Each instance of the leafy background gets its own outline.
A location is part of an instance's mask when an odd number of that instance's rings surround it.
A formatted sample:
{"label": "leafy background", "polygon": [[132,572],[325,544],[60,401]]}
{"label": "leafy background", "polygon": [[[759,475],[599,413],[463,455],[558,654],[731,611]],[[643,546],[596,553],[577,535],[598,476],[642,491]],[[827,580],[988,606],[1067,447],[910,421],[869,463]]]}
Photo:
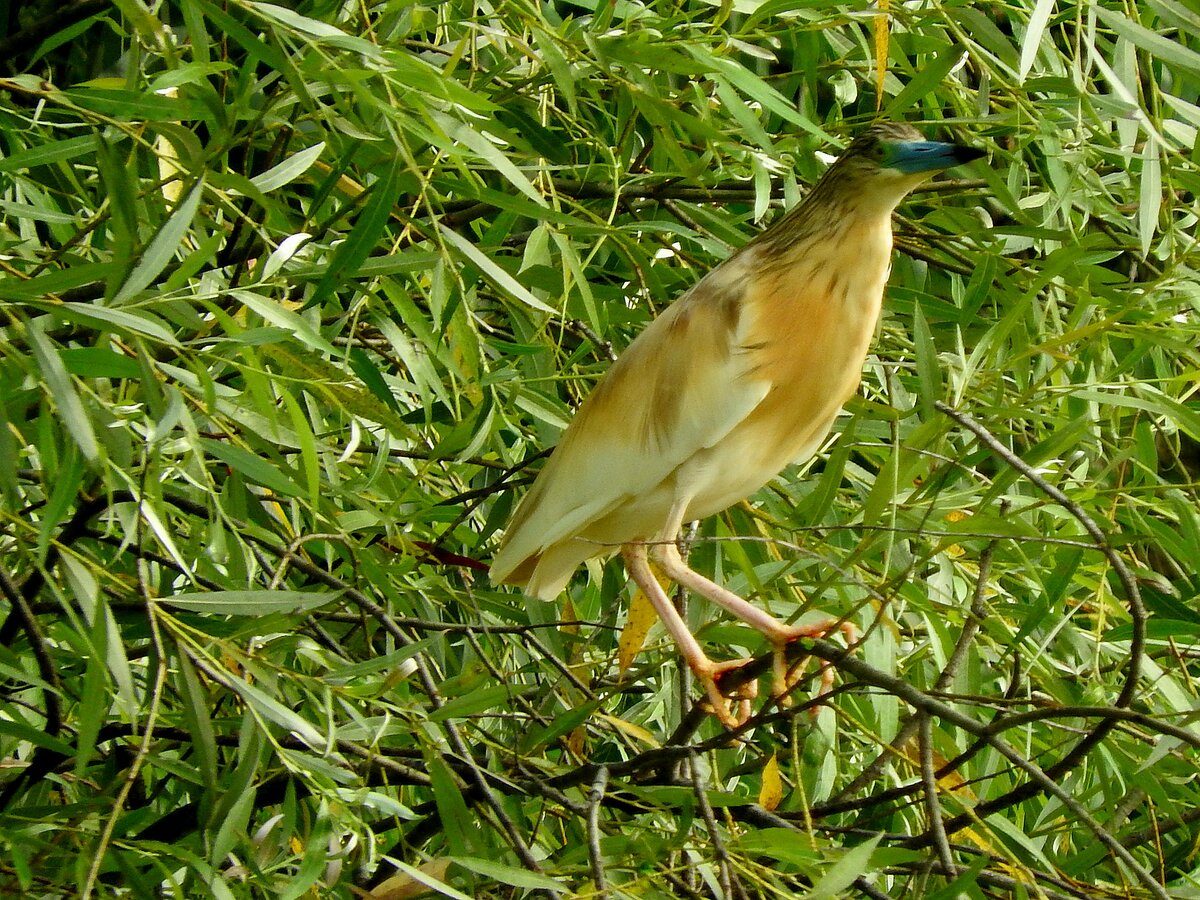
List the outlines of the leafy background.
{"label": "leafy background", "polygon": [[[404,897],[426,890],[452,897],[1198,896],[1197,643],[1200,308],[1195,240],[1200,96],[1200,5],[1193,0],[865,4],[611,0],[601,3],[184,0],[46,1],[3,5],[0,222],[0,549],[0,890],[39,896]],[[506,517],[580,398],[650,317],[810,186],[837,147],[878,112],[987,148],[990,157],[913,196],[896,217],[898,252],[878,344],[830,451],[692,534],[693,564],[785,617],[814,608],[850,617],[865,635],[852,657],[830,641],[807,648],[837,663],[837,693],[815,713],[808,683],[790,710],[760,702],[748,729],[732,735],[701,713],[668,639],[656,629],[628,673],[616,661],[628,594],[618,565],[583,571],[557,607],[489,587],[481,568]],[[692,602],[688,614],[718,656],[764,652],[756,636]]]}

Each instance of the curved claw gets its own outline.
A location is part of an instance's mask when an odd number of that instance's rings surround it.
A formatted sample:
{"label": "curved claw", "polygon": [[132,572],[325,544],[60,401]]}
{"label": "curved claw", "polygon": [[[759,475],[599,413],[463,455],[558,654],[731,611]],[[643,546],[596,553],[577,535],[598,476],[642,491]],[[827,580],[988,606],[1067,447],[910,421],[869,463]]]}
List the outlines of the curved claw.
{"label": "curved claw", "polygon": [[[803,657],[789,666],[787,658],[787,648],[791,641],[803,638],[824,638],[833,631],[841,632],[849,648],[853,649],[859,640],[858,630],[854,623],[845,620],[827,619],[822,622],[804,626],[788,626],[789,634],[776,644],[774,649],[772,694],[782,705],[791,706],[791,694],[803,676],[802,670],[810,657]],[[819,670],[820,687],[816,695],[818,699],[829,693],[833,686],[834,668],[829,662],[823,662]],[[814,713],[820,709],[819,705],[813,708]]]}
{"label": "curved claw", "polygon": [[752,703],[758,694],[757,680],[752,680],[738,687],[735,693],[729,694],[722,691],[718,683],[723,675],[741,668],[754,661],[752,657],[717,663],[710,662],[701,670],[695,670],[696,678],[704,689],[709,706],[714,714],[727,728],[736,729],[744,725],[751,715]]}
{"label": "curved claw", "polygon": [[[742,668],[753,662],[753,658],[736,659],[717,663],[702,657],[703,661],[693,668],[697,680],[704,690],[708,706],[721,723],[731,730],[739,728],[749,720],[752,709],[752,701],[758,696],[758,684],[756,679],[744,683],[732,692],[723,691],[719,683],[724,675]],[[787,659],[788,647],[792,641],[803,638],[824,637],[834,631],[840,632],[851,648],[858,642],[858,629],[853,623],[831,618],[814,624],[784,627],[771,639],[774,645],[773,662],[772,697],[783,706],[792,706],[791,693],[804,676],[802,670],[810,657],[803,657],[790,666]],[[832,689],[835,671],[830,663],[822,663],[819,673],[820,687],[816,696],[821,698]]]}

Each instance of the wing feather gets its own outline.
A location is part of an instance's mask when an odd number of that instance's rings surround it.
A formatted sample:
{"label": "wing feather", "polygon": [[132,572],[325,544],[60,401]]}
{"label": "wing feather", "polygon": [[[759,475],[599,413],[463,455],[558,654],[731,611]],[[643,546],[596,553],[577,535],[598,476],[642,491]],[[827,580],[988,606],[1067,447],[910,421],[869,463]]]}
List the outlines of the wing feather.
{"label": "wing feather", "polygon": [[[656,319],[635,339],[585,401],[512,520],[490,571],[493,582],[528,583],[537,596],[555,596],[581,561],[617,549],[579,539],[595,523],[636,504],[640,514],[604,538],[615,543],[650,537],[665,521],[672,497],[662,490],[675,471],[697,453],[715,445],[751,413],[770,391],[770,383],[754,375],[751,359],[740,345],[745,326],[742,307],[750,254],[742,252],[714,270]],[[644,498],[662,493],[662,503],[649,510]]]}

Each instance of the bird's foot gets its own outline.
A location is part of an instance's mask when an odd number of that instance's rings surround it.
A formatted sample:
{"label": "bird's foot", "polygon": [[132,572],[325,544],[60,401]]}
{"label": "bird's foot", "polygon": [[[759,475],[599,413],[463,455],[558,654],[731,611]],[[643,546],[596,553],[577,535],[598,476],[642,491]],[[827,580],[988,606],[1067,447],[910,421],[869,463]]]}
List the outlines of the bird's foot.
{"label": "bird's foot", "polygon": [[752,708],[751,703],[757,696],[757,680],[753,679],[742,684],[729,693],[721,689],[719,682],[725,674],[739,669],[754,661],[752,657],[716,663],[706,660],[707,664],[694,670],[697,679],[704,689],[708,703],[713,713],[727,728],[734,729],[741,727],[750,717]]}
{"label": "bird's foot", "polygon": [[[792,705],[791,693],[802,679],[809,657],[803,657],[790,665],[788,659],[788,648],[791,642],[804,638],[823,638],[835,631],[840,631],[849,647],[853,648],[858,643],[858,628],[847,620],[828,619],[811,625],[786,626],[785,633],[774,639],[772,695],[783,707]],[[816,697],[821,698],[833,688],[834,670],[830,663],[822,662],[819,670],[820,686]],[[816,706],[814,713],[821,707]]]}

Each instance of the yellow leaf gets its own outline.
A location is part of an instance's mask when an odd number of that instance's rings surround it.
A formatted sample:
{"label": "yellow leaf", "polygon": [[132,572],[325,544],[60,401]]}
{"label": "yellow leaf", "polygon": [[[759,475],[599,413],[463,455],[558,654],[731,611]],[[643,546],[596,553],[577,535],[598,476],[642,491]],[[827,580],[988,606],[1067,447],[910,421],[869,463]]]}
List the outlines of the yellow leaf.
{"label": "yellow leaf", "polygon": [[433,894],[436,890],[434,885],[444,881],[451,861],[447,858],[440,858],[424,864],[418,868],[409,870],[412,874],[402,871],[386,880],[368,893],[352,888],[357,895],[372,900],[408,900]]}
{"label": "yellow leaf", "polygon": [[891,0],[879,0],[878,6],[879,12],[874,19],[874,40],[876,71],[876,89],[875,96],[877,113],[882,106],[889,42],[889,20],[888,11]]}
{"label": "yellow leaf", "polygon": [[662,743],[649,731],[618,717],[598,713],[598,718],[616,728],[649,747],[658,748]]}
{"label": "yellow leaf", "polygon": [[573,624],[578,622],[579,616],[570,598],[568,596],[564,601],[562,611],[562,619],[571,624],[565,624],[560,627],[563,632],[567,634],[576,635],[579,633],[579,624]]}
{"label": "yellow leaf", "polygon": [[776,755],[773,753],[762,770],[762,783],[758,799],[759,805],[769,811],[775,810],[781,801],[783,794],[783,786],[781,774]]}
{"label": "yellow leaf", "polygon": [[621,634],[618,645],[618,670],[622,675],[629,669],[644,644],[650,629],[658,618],[652,603],[639,588],[630,605],[626,624]]}
{"label": "yellow leaf", "polygon": [[969,514],[967,512],[960,510],[952,510],[944,516],[945,521],[952,523],[957,523],[969,518]]}
{"label": "yellow leaf", "polygon": [[567,748],[573,753],[577,755],[583,755],[586,744],[587,729],[583,726],[579,726],[570,732],[567,737],[566,742]]}
{"label": "yellow leaf", "polygon": [[[978,802],[978,798],[957,770],[953,770],[946,773],[937,779],[938,788],[948,793],[954,792],[964,802],[971,804]],[[919,747],[917,739],[914,737],[897,749],[903,757],[909,761],[914,767],[920,767]],[[932,763],[935,770],[939,770],[945,767],[950,760],[935,750],[931,753]]]}

